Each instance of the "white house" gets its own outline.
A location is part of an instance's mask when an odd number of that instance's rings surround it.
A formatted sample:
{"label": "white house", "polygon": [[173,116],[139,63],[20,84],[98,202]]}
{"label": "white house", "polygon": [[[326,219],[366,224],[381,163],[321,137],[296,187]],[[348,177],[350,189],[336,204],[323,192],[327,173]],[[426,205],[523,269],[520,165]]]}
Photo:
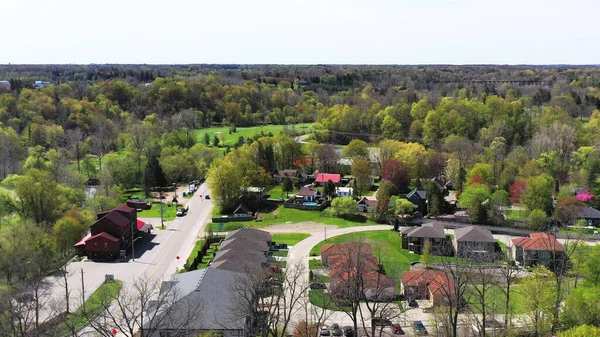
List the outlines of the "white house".
{"label": "white house", "polygon": [[353,196],[353,189],[348,187],[336,187],[336,193],[337,197],[340,197]]}

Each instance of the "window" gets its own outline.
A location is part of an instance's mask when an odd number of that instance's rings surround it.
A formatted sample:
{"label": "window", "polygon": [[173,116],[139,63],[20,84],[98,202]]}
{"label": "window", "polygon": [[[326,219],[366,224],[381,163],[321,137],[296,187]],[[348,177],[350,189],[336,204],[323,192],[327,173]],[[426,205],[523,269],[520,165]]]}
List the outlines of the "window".
{"label": "window", "polygon": [[108,248],[108,244],[106,243],[104,243],[104,248]]}

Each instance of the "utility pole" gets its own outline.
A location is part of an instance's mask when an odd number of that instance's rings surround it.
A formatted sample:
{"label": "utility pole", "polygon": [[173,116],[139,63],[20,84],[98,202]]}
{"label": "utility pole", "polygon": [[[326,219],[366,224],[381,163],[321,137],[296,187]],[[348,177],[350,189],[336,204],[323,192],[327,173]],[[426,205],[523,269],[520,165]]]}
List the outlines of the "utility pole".
{"label": "utility pole", "polygon": [[324,226],[324,233],[325,233],[324,237],[324,241],[327,241],[327,239],[326,226]]}
{"label": "utility pole", "polygon": [[82,306],[83,310],[82,310],[85,315],[85,294],[84,277],[84,273],[82,267],[80,271],[81,272],[81,276],[82,290]]}
{"label": "utility pole", "polygon": [[135,240],[134,235],[134,226],[138,225],[136,224],[131,224],[131,238],[132,256],[132,261],[135,262],[135,257],[134,244]]}
{"label": "utility pole", "polygon": [[162,190],[160,193],[160,204],[161,222],[161,228],[164,229],[164,217],[163,202],[163,198],[164,196]]}

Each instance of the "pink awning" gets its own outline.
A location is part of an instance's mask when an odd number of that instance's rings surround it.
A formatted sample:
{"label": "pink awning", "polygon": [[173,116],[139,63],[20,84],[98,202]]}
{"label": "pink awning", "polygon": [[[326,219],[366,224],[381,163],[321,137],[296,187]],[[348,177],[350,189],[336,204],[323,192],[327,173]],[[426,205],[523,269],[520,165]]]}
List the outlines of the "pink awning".
{"label": "pink awning", "polygon": [[91,234],[86,235],[83,239],[82,239],[73,246],[75,247],[80,246],[84,246],[86,241],[91,237]]}
{"label": "pink awning", "polygon": [[138,219],[137,222],[137,229],[140,230],[145,224],[145,222]]}
{"label": "pink awning", "polygon": [[144,222],[140,220],[137,220],[137,229],[144,232],[150,230],[148,229],[153,229],[153,227],[151,224],[147,224]]}

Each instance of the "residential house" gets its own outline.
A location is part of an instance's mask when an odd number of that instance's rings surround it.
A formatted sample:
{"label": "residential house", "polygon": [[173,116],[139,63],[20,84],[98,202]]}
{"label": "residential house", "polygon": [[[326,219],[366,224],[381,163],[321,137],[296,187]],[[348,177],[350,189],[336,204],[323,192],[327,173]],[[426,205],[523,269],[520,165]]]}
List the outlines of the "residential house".
{"label": "residential house", "polygon": [[406,199],[413,203],[413,204],[417,206],[417,207],[416,211],[420,212],[423,216],[427,214],[427,206],[426,191],[422,189],[416,188],[415,189],[408,193],[406,197]]}
{"label": "residential house", "polygon": [[309,185],[308,185],[301,187],[299,191],[295,196],[297,200],[299,199],[300,201],[305,202],[316,202],[320,198],[320,194],[317,188],[313,186]]}
{"label": "residential house", "polygon": [[241,203],[240,203],[238,207],[232,213],[234,218],[242,217],[243,218],[249,217],[253,217],[253,212],[251,212],[245,204]]}
{"label": "residential house", "polygon": [[278,183],[282,183],[285,178],[297,178],[299,183],[304,183],[307,179],[306,175],[301,173],[297,170],[293,169],[287,169],[285,170],[277,171],[276,170],[272,176],[274,180]]}
{"label": "residential house", "polygon": [[336,187],[335,192],[336,190],[336,196],[339,197],[352,197],[353,195],[353,188],[345,187]]}
{"label": "residential house", "polygon": [[320,251],[321,255],[321,263],[325,266],[329,266],[328,261],[329,257],[336,255],[349,256],[352,254],[369,255],[373,254],[372,248],[369,244],[365,243],[357,242],[346,242],[342,243],[332,244],[327,244],[322,247]]}
{"label": "residential house", "polygon": [[600,211],[594,208],[590,207],[585,207],[581,209],[580,214],[580,218],[586,221],[586,224],[589,226],[600,227]]}
{"label": "residential house", "polygon": [[266,257],[268,252],[270,248],[267,242],[250,238],[235,238],[237,239],[223,240],[220,246],[220,250],[231,249],[237,247],[244,246],[245,249],[255,251],[262,252]]}
{"label": "residential house", "polygon": [[362,197],[358,202],[358,208],[359,212],[376,212],[378,208],[378,201],[376,200],[372,200],[365,197]]}
{"label": "residential house", "polygon": [[455,284],[453,279],[446,272],[431,270],[413,270],[404,273],[401,279],[401,292],[404,297],[409,300],[429,300],[430,304],[434,306],[445,304],[448,302],[448,298],[455,293]]}
{"label": "residential house", "polygon": [[339,174],[319,173],[315,175],[315,183],[320,184],[321,186],[325,185],[330,179],[334,184],[338,185],[340,183],[341,179],[341,175]]}
{"label": "residential house", "polygon": [[513,251],[513,259],[524,266],[543,265],[553,270],[555,262],[562,262],[565,257],[564,254],[564,248],[556,239],[553,235],[541,232],[530,234],[530,237],[526,237],[511,239],[515,247]]}
{"label": "residential house", "polygon": [[243,238],[250,238],[259,241],[267,242],[267,246],[271,244],[272,237],[270,233],[265,231],[255,229],[247,228],[243,228],[241,229],[235,230],[229,233],[224,241],[227,241],[232,239]]}
{"label": "residential house", "polygon": [[35,80],[33,84],[34,89],[41,89],[45,87],[46,86],[51,84],[51,82],[43,81],[39,80]]}
{"label": "residential house", "polygon": [[263,187],[248,187],[244,189],[244,197],[248,198],[249,199],[257,199],[255,200],[261,199],[265,197],[265,188]]}
{"label": "residential house", "polygon": [[467,226],[469,227],[457,228],[454,232],[454,237],[453,242],[456,253],[456,256],[476,261],[482,261],[491,262],[501,257],[501,253],[496,253],[496,243],[491,231],[479,226]]}
{"label": "residential house", "polygon": [[447,251],[446,238],[442,224],[432,223],[426,223],[419,227],[412,227],[402,230],[402,248],[417,254],[421,254],[426,243],[431,241],[431,249],[430,253],[434,255],[447,255],[450,253]]}
{"label": "residential house", "polygon": [[224,337],[246,337],[252,335],[253,319],[256,313],[256,308],[241,310],[249,303],[242,303],[240,298],[246,297],[238,293],[242,290],[240,286],[247,277],[247,274],[228,270],[213,268],[206,268],[198,270],[174,275],[170,281],[163,282],[159,297],[167,299],[149,309],[148,319],[145,324],[143,337],[186,336],[195,336],[207,332],[215,333]]}

